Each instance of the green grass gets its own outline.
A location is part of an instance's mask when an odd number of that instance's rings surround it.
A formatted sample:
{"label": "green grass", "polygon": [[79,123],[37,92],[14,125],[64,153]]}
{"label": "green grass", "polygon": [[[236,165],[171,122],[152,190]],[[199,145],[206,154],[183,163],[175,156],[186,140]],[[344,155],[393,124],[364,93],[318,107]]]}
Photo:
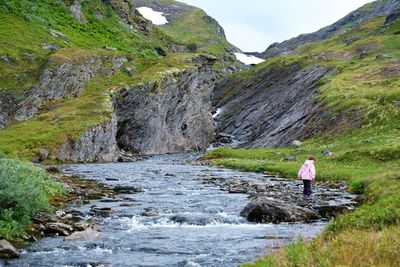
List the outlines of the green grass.
{"label": "green grass", "polygon": [[[394,101],[400,100],[400,65],[398,61],[399,55],[400,39],[392,33],[400,30],[400,23],[396,23],[390,27],[382,28],[385,18],[381,17],[368,21],[354,30],[337,33],[328,40],[304,45],[298,49],[301,53],[291,56],[277,56],[247,71],[232,75],[229,87],[220,98],[226,99],[239,93],[249,81],[258,81],[264,71],[281,69],[292,64],[297,64],[303,68],[310,65],[319,65],[336,71],[334,75],[321,81],[317,100],[324,102],[324,109],[332,112],[332,117],[343,113],[345,118],[322,133],[305,141],[301,148],[289,147],[278,149],[271,148],[249,149],[220,149],[210,152],[206,156],[214,165],[252,172],[267,172],[295,179],[298,170],[306,158],[312,155],[317,157],[317,180],[326,182],[347,181],[351,192],[361,194],[364,203],[353,212],[340,216],[332,221],[322,236],[310,242],[300,241],[268,256],[246,266],[393,266],[400,261],[399,243],[396,239],[399,233],[400,217],[400,108]],[[284,161],[285,156],[297,156],[295,161]],[[329,150],[334,153],[329,156],[321,155],[322,150]],[[362,58],[359,52],[364,49],[369,53]],[[355,127],[355,121],[362,121],[362,128]],[[353,43],[347,45],[345,40],[354,39]],[[377,55],[384,55],[383,59],[376,60]]]}
{"label": "green grass", "polygon": [[9,238],[14,237],[23,233],[25,228],[31,223],[31,218],[39,211],[50,210],[50,206],[49,201],[51,197],[65,193],[65,189],[58,183],[54,181],[41,169],[31,164],[12,159],[0,158],[0,238]]}

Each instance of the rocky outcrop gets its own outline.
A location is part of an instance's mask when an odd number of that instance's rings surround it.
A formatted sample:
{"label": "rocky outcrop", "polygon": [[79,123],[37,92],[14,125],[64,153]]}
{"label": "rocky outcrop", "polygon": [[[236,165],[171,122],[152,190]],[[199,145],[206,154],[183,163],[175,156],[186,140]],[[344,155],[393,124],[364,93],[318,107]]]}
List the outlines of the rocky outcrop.
{"label": "rocky outcrop", "polygon": [[223,190],[232,193],[248,194],[251,200],[241,212],[242,216],[253,222],[264,223],[296,222],[311,221],[317,220],[322,218],[329,219],[353,210],[357,205],[357,196],[346,192],[347,187],[345,183],[329,184],[314,181],[312,198],[304,198],[302,191],[303,186],[301,181],[281,178],[278,178],[274,176],[266,175],[264,179],[259,179],[255,180],[244,176],[227,178],[215,177],[206,175],[203,179],[203,183],[211,184],[219,186]]}
{"label": "rocky outcrop", "polygon": [[387,16],[386,21],[385,19],[385,24],[386,26],[391,24],[395,22],[396,21],[400,20],[400,9],[398,9],[396,10]]}
{"label": "rocky outcrop", "polygon": [[321,219],[321,216],[315,211],[309,208],[296,205],[292,203],[288,203],[277,199],[267,198],[262,198],[254,201],[249,204],[245,207],[241,213],[241,216],[246,217],[249,221],[253,222],[262,223],[269,223],[290,222],[307,221],[311,221]]}
{"label": "rocky outcrop", "polygon": [[5,90],[1,90],[0,93],[0,128],[2,128],[6,126],[11,122],[13,114],[15,113],[18,107],[19,100],[15,95],[10,92]]}
{"label": "rocky outcrop", "polygon": [[78,21],[82,23],[86,23],[86,18],[84,14],[81,10],[81,0],[76,0],[71,4],[70,9],[70,10],[72,14]]}
{"label": "rocky outcrop", "polygon": [[211,113],[211,94],[214,86],[215,72],[212,66],[216,59],[200,55],[196,60],[195,66],[182,71],[177,71],[168,74],[157,82],[141,84],[133,88],[127,88],[118,92],[115,97],[115,108],[118,124],[117,141],[120,148],[124,150],[142,154],[153,154],[176,153],[207,148],[214,137],[213,120]]}
{"label": "rocky outcrop", "polygon": [[[89,55],[82,51],[64,51],[68,57],[62,54],[56,54],[50,57],[35,86],[27,92],[27,96],[25,100],[20,103],[18,111],[16,113],[15,120],[22,121],[31,118],[39,111],[44,100],[51,100],[69,97],[79,97],[83,92],[85,87],[88,83],[100,70],[104,71],[103,75],[109,75],[116,69],[120,68],[127,59],[123,57],[111,56],[95,56]],[[103,62],[111,62],[112,67],[103,68]]]}
{"label": "rocky outcrop", "polygon": [[100,125],[92,128],[75,140],[68,138],[61,147],[56,155],[56,158],[61,161],[65,161],[82,162],[86,161],[91,162],[108,162],[117,161],[119,154],[119,149],[116,142],[117,126],[117,121],[115,115],[113,115],[109,122]]}
{"label": "rocky outcrop", "polygon": [[[400,1],[396,0],[380,0],[366,5],[357,10],[352,12],[337,22],[318,31],[310,34],[303,34],[299,36],[280,43],[275,43],[271,45],[262,53],[249,53],[251,54],[266,59],[279,54],[291,54],[296,53],[295,49],[304,44],[324,40],[330,38],[335,33],[339,31],[344,27],[351,24],[351,29],[352,29],[360,25],[366,21],[381,16],[386,16],[400,8]],[[346,31],[350,30],[346,27]]]}
{"label": "rocky outcrop", "polygon": [[216,132],[232,135],[241,147],[251,148],[256,147],[280,147],[288,144],[308,130],[309,121],[320,113],[321,103],[315,103],[316,90],[320,80],[333,74],[336,70],[329,70],[323,67],[312,65],[304,68],[300,64],[282,65],[273,65],[256,74],[250,79],[228,78],[217,85],[214,95],[214,106],[219,108],[220,112],[215,118],[217,123]]}
{"label": "rocky outcrop", "polygon": [[125,24],[132,24],[134,20],[134,16],[135,10],[132,1],[128,0],[103,0],[104,3],[111,6],[112,8]]}

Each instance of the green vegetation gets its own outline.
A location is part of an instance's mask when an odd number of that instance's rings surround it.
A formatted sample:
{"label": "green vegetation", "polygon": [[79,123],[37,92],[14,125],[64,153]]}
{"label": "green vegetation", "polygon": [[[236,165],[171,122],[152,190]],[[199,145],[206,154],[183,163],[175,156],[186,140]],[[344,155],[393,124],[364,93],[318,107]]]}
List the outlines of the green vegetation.
{"label": "green vegetation", "polygon": [[49,210],[50,206],[49,202],[51,197],[65,192],[61,184],[54,181],[41,169],[31,164],[12,159],[0,158],[0,238],[10,238],[23,233],[24,229],[31,223],[31,218],[39,211]]}
{"label": "green vegetation", "polygon": [[[276,173],[289,178],[297,176],[297,171],[305,159],[311,155],[317,156],[317,180],[328,182],[347,180],[351,191],[362,195],[364,203],[354,211],[334,219],[321,237],[309,242],[301,241],[247,266],[390,266],[400,261],[400,244],[397,240],[400,222],[400,107],[397,102],[400,98],[400,65],[398,59],[399,55],[400,39],[393,34],[399,30],[400,24],[396,23],[388,27],[383,27],[384,16],[366,22],[358,28],[335,34],[332,38],[318,43],[306,44],[299,48],[300,53],[293,56],[279,56],[271,59],[246,72],[233,75],[230,89],[227,96],[239,93],[241,88],[236,85],[251,80],[256,82],[261,73],[272,68],[278,69],[291,64],[306,66],[313,64],[324,66],[335,71],[334,75],[322,81],[317,100],[325,102],[324,108],[333,111],[332,116],[344,115],[344,119],[324,132],[305,141],[301,148],[290,147],[278,149],[266,148],[245,150],[241,149],[221,149],[210,152],[206,157],[212,160],[213,164],[246,171]],[[285,161],[284,158],[290,155],[297,156],[295,161]],[[334,154],[325,156],[320,153],[325,150],[330,150]],[[357,128],[357,121],[362,121],[363,127]]]}

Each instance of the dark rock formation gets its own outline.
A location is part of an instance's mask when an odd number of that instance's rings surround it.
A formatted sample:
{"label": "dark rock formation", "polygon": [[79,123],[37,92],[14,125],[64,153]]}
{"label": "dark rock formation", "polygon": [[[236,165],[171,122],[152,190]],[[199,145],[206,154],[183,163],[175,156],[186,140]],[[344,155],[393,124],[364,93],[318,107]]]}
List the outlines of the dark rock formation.
{"label": "dark rock formation", "polygon": [[5,259],[18,258],[20,254],[15,247],[14,247],[7,241],[3,239],[1,240],[0,241],[0,257],[1,259]]}
{"label": "dark rock formation", "polygon": [[216,132],[222,132],[232,135],[239,142],[241,147],[278,147],[288,144],[307,130],[307,124],[314,115],[319,112],[320,104],[315,103],[315,94],[320,80],[333,74],[336,71],[317,66],[303,67],[297,64],[282,67],[274,65],[253,76],[253,79],[244,79],[246,80],[228,78],[217,85],[214,95],[214,106],[223,111],[216,116],[217,127]]}
{"label": "dark rock formation", "polygon": [[[101,68],[103,64],[102,58],[94,56],[83,55],[74,55],[78,57],[77,59],[66,60],[60,64],[59,60],[65,60],[55,55],[48,60],[47,65],[42,72],[37,83],[32,89],[27,92],[27,98],[21,103],[15,117],[19,122],[33,117],[39,110],[43,101],[69,97],[76,97],[82,94],[86,85],[96,74]],[[114,69],[120,68],[127,59],[125,58],[111,57],[113,58],[107,58],[113,65]]]}
{"label": "dark rock formation", "polygon": [[254,201],[247,205],[241,213],[241,216],[246,217],[250,222],[267,223],[291,222],[304,221],[308,221],[317,220],[322,217],[315,211],[308,208],[299,206],[292,203],[288,203],[277,199],[272,199],[264,198],[262,199],[258,199]]}
{"label": "dark rock formation", "polygon": [[80,136],[80,137],[77,141],[69,138],[64,143],[56,154],[56,158],[61,161],[83,162],[87,161],[91,162],[95,161],[100,162],[110,162],[118,160],[119,150],[115,137],[117,132],[117,122],[115,116],[112,116],[109,122],[92,128]]}
{"label": "dark rock formation", "polygon": [[388,15],[385,21],[385,25],[389,25],[396,21],[400,19],[400,9],[398,9],[396,10],[392,13]]}
{"label": "dark rock formation", "polygon": [[7,125],[11,122],[13,114],[15,113],[18,107],[19,100],[15,95],[10,92],[5,90],[1,90],[0,93],[0,128],[1,128]]}
{"label": "dark rock formation", "polygon": [[203,183],[212,184],[220,187],[221,189],[230,193],[238,193],[249,194],[251,201],[242,211],[241,215],[251,221],[263,223],[296,222],[303,221],[311,221],[323,218],[331,218],[352,210],[357,206],[357,196],[347,193],[345,183],[339,183],[335,185],[330,185],[317,182],[313,182],[313,194],[311,198],[304,198],[302,192],[303,185],[301,181],[289,179],[279,178],[272,176],[266,175],[264,179],[260,179],[254,180],[245,176],[228,178],[215,177],[206,175],[203,179]]}
{"label": "dark rock formation", "polygon": [[158,82],[139,85],[133,88],[127,88],[117,93],[115,97],[115,107],[118,123],[117,142],[121,149],[142,154],[156,154],[184,152],[192,149],[196,150],[207,148],[214,137],[213,122],[211,111],[211,94],[214,85],[215,73],[212,66],[214,59],[206,57],[199,57],[195,67],[169,74]]}
{"label": "dark rock formation", "polygon": [[354,28],[366,21],[373,18],[381,16],[386,16],[400,8],[400,1],[396,0],[380,0],[366,5],[357,10],[352,12],[337,22],[316,32],[308,34],[303,34],[299,36],[280,43],[275,43],[271,45],[262,53],[249,53],[251,54],[266,59],[282,53],[296,53],[295,49],[304,44],[324,40],[332,36],[336,32],[340,30],[351,23],[351,28]]}

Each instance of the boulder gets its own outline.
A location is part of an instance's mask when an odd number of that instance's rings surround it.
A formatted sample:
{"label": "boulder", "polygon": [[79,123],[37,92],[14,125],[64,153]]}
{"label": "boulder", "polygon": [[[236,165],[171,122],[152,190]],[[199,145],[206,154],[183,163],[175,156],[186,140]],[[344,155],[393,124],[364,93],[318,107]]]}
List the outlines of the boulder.
{"label": "boulder", "polygon": [[14,246],[13,246],[7,241],[3,239],[1,240],[0,241],[0,258],[2,259],[6,259],[17,258],[21,255],[20,254]]}
{"label": "boulder", "polygon": [[104,217],[111,217],[112,215],[112,209],[107,207],[105,207],[101,208],[96,206],[92,206],[91,211],[90,209],[89,215],[99,216]]}
{"label": "boulder", "polygon": [[85,240],[92,238],[96,238],[100,236],[101,233],[90,228],[87,229],[83,231],[80,231],[72,233],[71,235],[64,238],[64,240],[68,241]]}
{"label": "boulder", "polygon": [[141,187],[129,186],[118,185],[113,188],[114,193],[115,192],[121,194],[129,194],[140,193],[144,192],[144,189],[140,188]]}
{"label": "boulder", "polygon": [[54,234],[64,236],[69,236],[73,230],[72,226],[70,226],[70,225],[58,222],[53,222],[55,223],[47,223],[45,226],[46,228],[44,232],[46,233],[44,234]]}
{"label": "boulder", "polygon": [[326,156],[332,155],[334,153],[332,151],[328,150],[324,150],[320,152],[322,153],[320,154],[322,154]]}
{"label": "boulder", "polygon": [[292,141],[292,145],[296,147],[300,147],[302,144],[302,142],[297,140],[293,140],[295,141]]}
{"label": "boulder", "polygon": [[241,213],[241,216],[246,217],[250,222],[265,223],[295,222],[306,221],[311,221],[316,220],[322,217],[315,211],[305,207],[301,207],[296,205],[292,203],[288,203],[280,200],[269,198],[258,198],[246,206]]}

